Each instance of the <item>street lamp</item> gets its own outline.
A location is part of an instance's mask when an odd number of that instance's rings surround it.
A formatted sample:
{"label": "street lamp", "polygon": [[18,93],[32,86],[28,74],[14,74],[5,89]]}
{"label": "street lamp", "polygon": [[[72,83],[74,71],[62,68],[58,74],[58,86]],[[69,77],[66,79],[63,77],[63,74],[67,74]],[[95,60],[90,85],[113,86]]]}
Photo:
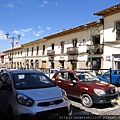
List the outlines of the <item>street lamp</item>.
{"label": "street lamp", "polygon": [[[14,37],[9,37],[9,33],[6,33],[6,35],[7,39],[11,39],[12,41],[11,40],[12,48],[12,57],[11,61],[12,65],[11,63],[11,68],[13,68],[13,58],[14,46],[14,41],[15,39],[18,40],[20,39],[20,35],[19,33],[17,38],[13,36]],[[16,40],[16,42],[17,42],[17,41]]]}
{"label": "street lamp", "polygon": [[25,56],[24,63],[24,68],[26,71],[26,53],[27,47],[24,47]]}
{"label": "street lamp", "polygon": [[[93,35],[92,37],[93,33],[93,27],[91,25],[90,30],[90,69],[92,72],[92,47]],[[97,28],[98,27],[100,23],[100,21],[99,19],[96,23]],[[84,25],[84,29],[86,30],[87,29],[87,25]],[[97,29],[94,30],[94,32],[96,31],[95,30],[100,31]]]}

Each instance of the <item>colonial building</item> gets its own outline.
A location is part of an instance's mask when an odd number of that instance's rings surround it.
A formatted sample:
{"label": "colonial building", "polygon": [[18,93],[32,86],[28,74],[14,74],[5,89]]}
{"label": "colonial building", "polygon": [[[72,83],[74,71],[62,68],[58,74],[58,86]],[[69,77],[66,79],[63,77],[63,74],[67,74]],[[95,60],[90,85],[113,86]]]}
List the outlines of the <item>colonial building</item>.
{"label": "colonial building", "polygon": [[[119,19],[120,13],[120,4],[117,4],[117,5],[110,7],[98,12],[94,13],[94,15],[103,16],[100,19],[74,28],[69,29],[65,29],[61,31],[37,40],[32,41],[21,45],[12,49],[7,50],[2,52],[5,54],[4,59],[4,64],[8,67],[20,68],[24,67],[31,68],[29,67],[40,68],[56,68],[60,67],[74,69],[89,68],[91,63],[93,69],[107,69],[111,68],[118,69],[120,68],[120,48],[120,17]],[[13,56],[13,65],[11,64],[12,54]]]}

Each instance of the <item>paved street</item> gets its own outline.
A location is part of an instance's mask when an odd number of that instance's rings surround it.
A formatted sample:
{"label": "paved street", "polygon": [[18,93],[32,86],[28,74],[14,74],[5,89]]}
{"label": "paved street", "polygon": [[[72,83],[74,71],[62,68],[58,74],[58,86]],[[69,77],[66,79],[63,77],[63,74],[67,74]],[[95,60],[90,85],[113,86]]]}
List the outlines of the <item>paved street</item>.
{"label": "paved street", "polygon": [[[78,116],[85,115],[83,116],[90,115],[88,116],[94,115],[99,116],[97,115],[104,116],[105,118],[104,120],[112,120],[119,119],[115,117],[120,117],[120,116],[116,116],[116,115],[120,115],[120,100],[119,100],[114,104],[97,105],[93,105],[93,107],[89,108],[87,108],[82,105],[80,100],[78,99],[73,98],[69,97],[70,100],[73,106],[73,118],[74,116],[74,115],[80,117]],[[110,115],[112,115],[111,117],[110,119]],[[75,118],[71,119],[74,120],[74,119]],[[113,117],[114,115],[114,119]],[[109,119],[107,118],[109,117]],[[95,117],[94,119],[96,119]]]}

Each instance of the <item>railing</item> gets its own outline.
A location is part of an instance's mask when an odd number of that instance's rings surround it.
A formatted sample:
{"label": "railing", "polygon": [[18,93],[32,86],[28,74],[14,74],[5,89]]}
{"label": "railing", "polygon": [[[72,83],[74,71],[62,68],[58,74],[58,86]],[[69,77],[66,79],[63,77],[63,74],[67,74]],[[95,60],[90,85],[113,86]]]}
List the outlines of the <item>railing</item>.
{"label": "railing", "polygon": [[47,55],[50,56],[54,56],[55,54],[55,50],[47,50]]}
{"label": "railing", "polygon": [[78,47],[68,47],[67,50],[67,54],[70,55],[77,55],[78,53]]}
{"label": "railing", "polygon": [[[93,45],[92,46],[92,53],[97,54],[102,54],[103,52],[103,44],[95,44]],[[91,46],[89,45],[87,45],[87,51],[85,52],[90,53]]]}

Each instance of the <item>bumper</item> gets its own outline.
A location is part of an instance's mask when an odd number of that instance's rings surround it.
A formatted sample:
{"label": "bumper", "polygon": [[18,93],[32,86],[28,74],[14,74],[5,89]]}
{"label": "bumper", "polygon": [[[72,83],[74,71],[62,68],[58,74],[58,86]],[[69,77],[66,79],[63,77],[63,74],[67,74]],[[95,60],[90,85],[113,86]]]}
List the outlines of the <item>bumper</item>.
{"label": "bumper", "polygon": [[60,104],[56,105],[52,105],[45,107],[40,107],[35,105],[32,107],[28,107],[20,105],[19,104],[19,108],[18,110],[18,106],[14,107],[13,109],[14,113],[13,113],[14,115],[13,116],[15,120],[42,120],[47,119],[51,119],[55,118],[53,119],[58,120],[58,117],[61,115],[72,115],[72,103],[71,105],[70,101],[65,101],[67,102],[64,102]]}
{"label": "bumper", "polygon": [[117,92],[113,94],[109,94],[98,96],[98,95],[94,93],[95,94],[92,94],[93,103],[104,104],[105,103],[109,103],[116,102],[119,98],[119,92]]}

